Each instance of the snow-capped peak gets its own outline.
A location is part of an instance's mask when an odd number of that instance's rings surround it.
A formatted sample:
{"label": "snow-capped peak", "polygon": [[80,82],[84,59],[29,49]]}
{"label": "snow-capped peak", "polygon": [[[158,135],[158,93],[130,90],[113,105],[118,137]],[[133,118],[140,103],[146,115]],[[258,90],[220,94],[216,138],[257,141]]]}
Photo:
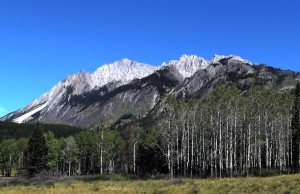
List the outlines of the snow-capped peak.
{"label": "snow-capped peak", "polygon": [[230,59],[228,58],[232,59],[246,63],[250,64],[251,65],[253,64],[249,61],[244,59],[239,56],[231,55],[228,56],[220,55],[215,54],[213,57],[212,61],[211,62],[215,63],[220,61],[222,59]]}
{"label": "snow-capped peak", "polygon": [[201,69],[205,69],[209,64],[204,58],[196,56],[197,55],[182,55],[179,60],[173,60],[171,61],[166,65],[170,66],[169,65],[175,66],[175,67],[178,71],[184,78],[189,77],[190,77],[197,71]]}
{"label": "snow-capped peak", "polygon": [[119,61],[115,62],[111,64],[106,64],[98,68],[92,75],[94,79],[94,85],[99,87],[113,81],[120,81],[122,85],[123,84],[126,84],[136,78],[140,79],[149,75],[158,69],[158,67],[153,66],[142,63],[139,63],[126,58]]}

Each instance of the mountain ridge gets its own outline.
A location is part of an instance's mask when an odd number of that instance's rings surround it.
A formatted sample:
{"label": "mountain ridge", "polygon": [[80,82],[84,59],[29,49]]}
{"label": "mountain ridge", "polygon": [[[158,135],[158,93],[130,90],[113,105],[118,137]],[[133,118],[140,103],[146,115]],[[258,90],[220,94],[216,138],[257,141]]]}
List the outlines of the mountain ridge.
{"label": "mountain ridge", "polygon": [[[207,60],[201,57],[194,55],[183,55],[177,60],[171,60],[168,64],[163,62],[161,66],[153,66],[127,59],[123,59],[110,64],[106,64],[100,67],[93,73],[87,73],[83,70],[75,74],[69,76],[57,84],[48,92],[44,94],[38,99],[36,99],[26,106],[1,118],[0,121],[11,121],[20,123],[36,121],[58,123],[86,126],[88,122],[92,125],[99,123],[101,119],[107,119],[113,122],[124,114],[129,114],[133,113],[136,115],[145,116],[154,106],[162,96],[172,94],[176,95],[180,98],[199,98],[216,84],[223,83],[234,83],[246,88],[258,83],[258,80],[265,84],[275,84],[272,82],[282,79],[285,88],[292,87],[292,82],[290,77],[300,78],[298,74],[293,72],[289,73],[271,67],[255,65],[249,61],[237,56],[232,56],[214,55],[212,60]],[[88,121],[84,121],[88,117]]]}

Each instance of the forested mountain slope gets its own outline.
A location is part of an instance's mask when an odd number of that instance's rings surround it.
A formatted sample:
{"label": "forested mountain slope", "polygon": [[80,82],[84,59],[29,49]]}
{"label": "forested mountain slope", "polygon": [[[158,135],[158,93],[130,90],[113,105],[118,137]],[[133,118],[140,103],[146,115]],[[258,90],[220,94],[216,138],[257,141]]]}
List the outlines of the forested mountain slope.
{"label": "forested mountain slope", "polygon": [[[175,95],[177,98],[186,100],[199,99],[217,85],[222,84],[234,85],[242,91],[248,91],[252,86],[260,85],[269,88],[273,88],[277,91],[291,90],[295,85],[296,81],[300,79],[300,75],[295,72],[277,69],[264,65],[255,65],[248,61],[236,56],[221,56],[215,55],[212,60],[206,60],[200,57],[193,55],[183,55],[180,59],[171,61],[167,64],[163,63],[160,67],[156,67],[136,62],[126,59],[99,68],[93,75],[82,71],[77,74],[70,76],[63,81],[59,83],[50,91],[23,108],[7,115],[1,119],[2,121],[25,122],[33,122],[38,121],[46,123],[52,123],[65,124],[77,126],[90,127],[106,124],[112,124],[124,115],[132,114],[136,117],[145,117],[156,106],[161,103],[162,97],[171,96]],[[140,74],[136,73],[138,71],[142,72]],[[130,76],[125,76],[128,72]],[[124,76],[119,72],[123,72]]]}
{"label": "forested mountain slope", "polygon": [[[299,172],[299,155],[300,125],[299,121],[300,99],[300,85],[294,89],[300,77],[299,73],[277,69],[264,65],[255,65],[237,56],[215,56],[210,62],[196,56],[184,56],[179,60],[164,64],[157,70],[146,76],[132,80],[127,83],[112,81],[100,87],[92,88],[78,87],[78,81],[73,85],[67,84],[59,96],[54,93],[55,89],[27,107],[5,116],[1,120],[14,121],[31,114],[25,121],[29,122],[62,123],[78,126],[87,126],[86,130],[58,125],[36,125],[44,129],[44,137],[48,148],[47,169],[57,173],[64,173],[69,175],[111,172],[134,174],[145,176],[167,174],[171,178],[175,176],[190,176],[213,177],[262,175]],[[17,162],[24,159],[23,155],[26,150],[26,141],[21,138],[36,128],[35,124],[18,125],[11,123],[0,123],[0,132],[3,139],[0,150],[2,174],[10,175],[13,164],[20,172],[24,166]],[[38,111],[32,105],[47,98],[45,96],[57,96],[53,99],[47,99],[57,105],[49,107],[48,101],[38,106]],[[88,75],[81,72],[82,79]],[[14,153],[11,161],[9,153]],[[24,131],[19,130],[21,125]],[[83,88],[84,92],[78,92]]]}

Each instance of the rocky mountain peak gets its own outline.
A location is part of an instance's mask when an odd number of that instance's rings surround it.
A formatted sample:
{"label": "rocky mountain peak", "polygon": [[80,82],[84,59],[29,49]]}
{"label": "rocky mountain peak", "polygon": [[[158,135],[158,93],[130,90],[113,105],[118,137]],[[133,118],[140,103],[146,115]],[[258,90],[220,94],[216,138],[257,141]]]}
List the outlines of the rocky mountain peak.
{"label": "rocky mountain peak", "polygon": [[249,61],[244,59],[239,56],[231,55],[226,56],[222,55],[218,55],[216,54],[212,57],[214,58],[210,61],[213,63],[216,63],[223,59],[230,59],[238,61],[245,63],[247,63],[251,65],[253,64]]}
{"label": "rocky mountain peak", "polygon": [[[124,114],[130,113],[139,114],[144,113],[152,109],[159,100],[160,96],[172,93],[184,98],[194,97],[199,98],[216,84],[220,83],[233,82],[245,88],[260,82],[271,84],[281,84],[280,87],[288,87],[293,85],[295,79],[299,79],[300,75],[292,72],[277,70],[270,67],[261,68],[238,56],[231,55],[227,56],[215,54],[211,61],[195,55],[183,55],[177,60],[173,60],[168,63],[164,63],[160,66],[153,66],[131,60],[126,58],[110,64],[106,64],[100,67],[93,73],[88,73],[83,70],[70,76],[58,83],[49,91],[23,108],[0,118],[1,121],[12,121],[20,123],[34,121],[38,120],[46,122],[64,123],[74,125],[88,125],[97,123],[99,116],[109,117],[113,121]],[[130,82],[135,79],[140,79],[132,82]]]}
{"label": "rocky mountain peak", "polygon": [[170,61],[167,65],[171,66],[175,66],[179,73],[185,78],[190,77],[197,71],[201,69],[205,69],[209,64],[208,61],[201,57],[199,57],[195,55],[182,55],[179,60],[174,60]]}
{"label": "rocky mountain peak", "polygon": [[94,81],[94,85],[99,87],[113,81],[120,81],[122,85],[128,83],[134,79],[138,78],[139,79],[149,75],[159,68],[154,66],[153,66],[142,63],[140,63],[126,58],[115,62],[111,64],[106,64],[100,67],[92,74]]}

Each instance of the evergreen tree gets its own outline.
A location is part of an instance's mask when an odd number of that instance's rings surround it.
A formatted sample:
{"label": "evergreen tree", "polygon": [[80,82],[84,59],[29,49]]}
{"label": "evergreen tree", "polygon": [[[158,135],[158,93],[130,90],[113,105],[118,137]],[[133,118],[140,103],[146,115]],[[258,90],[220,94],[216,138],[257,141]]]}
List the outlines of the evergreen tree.
{"label": "evergreen tree", "polygon": [[26,155],[25,156],[27,160],[25,169],[30,177],[44,170],[48,170],[48,149],[46,143],[45,137],[43,135],[41,127],[38,123],[37,125],[28,141],[28,147],[24,155]]}
{"label": "evergreen tree", "polygon": [[299,170],[299,149],[300,131],[300,83],[297,83],[295,91],[294,105],[293,108],[293,115],[291,124],[292,136],[292,168],[294,173],[298,172]]}

